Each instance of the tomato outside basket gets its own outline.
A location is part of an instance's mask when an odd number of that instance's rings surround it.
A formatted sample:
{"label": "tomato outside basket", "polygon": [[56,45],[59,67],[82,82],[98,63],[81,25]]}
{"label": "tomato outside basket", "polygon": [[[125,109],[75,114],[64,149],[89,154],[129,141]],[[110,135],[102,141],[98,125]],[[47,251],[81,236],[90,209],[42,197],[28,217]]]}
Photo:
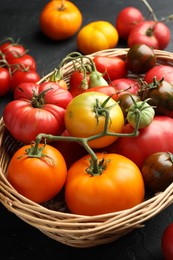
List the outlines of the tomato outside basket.
{"label": "tomato outside basket", "polygon": [[[19,194],[9,183],[6,178],[6,171],[10,159],[14,153],[22,144],[15,140],[6,129],[2,117],[0,121],[0,202],[11,212],[17,215],[21,219],[32,226],[33,226],[52,239],[69,246],[81,248],[93,247],[97,245],[106,244],[116,240],[137,228],[142,228],[147,220],[155,216],[169,206],[173,201],[173,183],[162,192],[158,193],[136,206],[130,209],[112,213],[102,215],[92,216],[75,215],[66,211],[60,196],[59,201],[58,200],[60,210],[56,210],[50,206],[37,204]],[[93,58],[98,55],[111,57],[116,56],[123,58],[125,57],[129,49],[122,49],[119,48],[100,51],[87,56]],[[159,64],[173,65],[173,54],[169,52],[157,50],[154,50]],[[64,66],[63,71],[64,78],[69,84],[69,78],[72,72],[73,64],[70,62]],[[43,81],[49,78],[53,72],[51,72],[40,81]],[[130,76],[135,77],[135,74]]]}

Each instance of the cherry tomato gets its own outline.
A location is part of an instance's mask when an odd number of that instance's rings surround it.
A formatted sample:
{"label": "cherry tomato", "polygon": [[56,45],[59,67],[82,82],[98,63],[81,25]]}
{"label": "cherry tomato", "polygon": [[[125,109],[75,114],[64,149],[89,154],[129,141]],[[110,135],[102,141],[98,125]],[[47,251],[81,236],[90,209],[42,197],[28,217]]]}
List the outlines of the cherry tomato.
{"label": "cherry tomato", "polygon": [[120,58],[118,57],[111,57],[95,56],[93,60],[95,64],[98,71],[102,73],[104,78],[108,81],[111,81],[115,79],[121,78],[127,76],[128,71],[126,66],[126,62]]}
{"label": "cherry tomato", "polygon": [[132,72],[138,74],[147,72],[149,69],[153,68],[156,64],[156,56],[152,48],[151,48],[145,44],[136,44],[132,46],[127,53],[126,57],[126,61],[128,69]]}
{"label": "cherry tomato", "polygon": [[108,154],[96,153],[101,172],[92,172],[92,166],[90,163],[91,156],[87,155],[77,161],[72,165],[68,171],[65,186],[65,199],[67,206],[72,213],[86,215],[93,215],[104,214],[118,211],[128,209],[144,201],[144,184],[142,176],[140,171],[136,165],[132,161],[125,157],[118,154]]}
{"label": "cherry tomato", "polygon": [[172,247],[173,243],[173,223],[170,223],[165,229],[162,235],[161,242],[161,246],[163,254],[165,260],[172,260],[173,258],[173,245]]}
{"label": "cherry tomato", "polygon": [[[77,39],[77,45],[79,50],[84,54],[90,54],[99,51],[107,49],[113,48],[117,45],[119,36],[117,31],[115,27],[110,23],[106,21],[95,21],[86,25],[78,32]],[[94,41],[93,38],[93,34],[94,36]]]}
{"label": "cherry tomato", "polygon": [[31,70],[36,71],[36,62],[35,60],[32,56],[28,54],[25,54],[16,58],[14,57],[15,58],[10,58],[8,61],[8,62],[11,67],[12,72],[18,70],[27,69]]}
{"label": "cherry tomato", "polygon": [[16,70],[18,71],[14,72],[11,78],[11,80],[10,84],[13,91],[14,91],[17,86],[22,83],[29,82],[35,83],[39,81],[40,80],[40,76],[39,75],[36,71],[25,70],[19,71],[21,70]]}
{"label": "cherry tomato", "polygon": [[20,56],[26,53],[26,50],[24,46],[13,41],[8,41],[4,43],[0,46],[0,48],[1,52],[6,55],[5,56],[6,60],[9,61],[9,60]]}
{"label": "cherry tomato", "polygon": [[116,28],[118,32],[120,38],[127,40],[131,30],[140,22],[144,20],[144,17],[140,10],[132,6],[130,6],[121,10],[118,15],[116,21]]}
{"label": "cherry tomato", "polygon": [[167,152],[158,152],[152,154],[146,158],[143,165],[141,170],[143,178],[147,188],[154,192],[164,191],[173,181],[173,173],[172,175],[173,169],[173,156],[171,153]]}
{"label": "cherry tomato", "polygon": [[43,149],[42,152],[42,157],[31,157],[28,154],[26,149],[30,149],[31,145],[26,145],[22,147],[15,153],[10,161],[7,171],[7,179],[10,183],[20,194],[33,201],[37,203],[42,203],[47,201],[51,199],[60,192],[60,191],[64,185],[67,173],[66,163],[63,157],[59,151],[53,147],[49,145],[47,145],[43,148],[43,144],[38,146]]}
{"label": "cherry tomato", "polygon": [[[166,152],[168,151],[172,153],[173,151],[172,139],[173,133],[173,119],[169,117],[165,116],[155,116],[151,124],[147,127],[139,130],[139,135],[135,137],[119,137],[118,140],[108,147],[105,148],[106,151],[111,153],[114,152],[121,154],[127,157],[136,163],[137,166],[141,169],[145,159],[151,154],[157,152]],[[129,133],[134,131],[134,128],[127,124],[125,124],[123,131],[125,133]]]}
{"label": "cherry tomato", "polygon": [[173,84],[173,67],[168,65],[158,65],[152,68],[147,72],[146,73],[144,77],[144,79],[147,83],[151,83],[153,82],[153,78],[156,77],[156,80],[162,80],[160,79],[164,78],[164,80],[172,84]]}
{"label": "cherry tomato", "polygon": [[49,1],[41,12],[40,17],[40,27],[42,32],[48,37],[53,40],[63,40],[71,37],[78,31],[81,26],[82,22],[82,14],[76,5],[69,1],[65,1],[57,0],[55,1]]}
{"label": "cherry tomato", "polygon": [[[105,117],[106,119],[105,113],[100,112],[100,108],[104,108],[109,110],[109,121],[108,130],[112,132],[119,133],[121,132],[124,124],[124,118],[123,113],[117,102],[111,98],[110,98],[105,94],[98,92],[87,92],[79,95],[72,99],[72,100],[68,105],[66,109],[65,116],[65,122],[66,128],[71,136],[82,137],[89,137],[103,132],[105,125]],[[117,136],[105,136],[98,138],[89,142],[90,147],[95,148],[99,148],[104,147],[110,144],[117,139]],[[109,98],[108,102],[105,105],[105,101]]]}
{"label": "cherry tomato", "polygon": [[163,23],[162,22],[150,21],[145,21],[138,23],[131,31],[128,38],[128,47],[131,47],[136,44],[145,44],[154,49],[158,49],[162,50],[166,48],[170,41],[170,31],[168,27]]}
{"label": "cherry tomato", "polygon": [[74,97],[82,93],[87,89],[88,89],[89,85],[89,76],[87,76],[87,74],[85,79],[84,74],[82,71],[78,70],[74,71],[70,76],[69,83],[69,90],[73,97]]}
{"label": "cherry tomato", "polygon": [[11,88],[10,83],[10,74],[8,70],[8,69],[1,67],[0,68],[0,96],[3,96],[7,94],[7,92],[8,94]]}

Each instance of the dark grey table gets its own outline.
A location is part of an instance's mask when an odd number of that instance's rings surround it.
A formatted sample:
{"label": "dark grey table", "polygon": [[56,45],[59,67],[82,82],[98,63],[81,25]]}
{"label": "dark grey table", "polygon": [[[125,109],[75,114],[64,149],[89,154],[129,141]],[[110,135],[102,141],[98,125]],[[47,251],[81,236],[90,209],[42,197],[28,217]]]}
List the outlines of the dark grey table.
{"label": "dark grey table", "polygon": [[[97,246],[93,248],[81,249],[69,247],[55,241],[47,237],[38,230],[22,221],[16,216],[8,211],[0,204],[0,259],[5,260],[17,260],[30,259],[33,257],[44,260],[65,259],[84,259],[131,260],[159,260],[163,259],[160,245],[162,233],[166,227],[173,219],[173,207],[171,206],[152,219],[144,223],[144,227],[133,231],[119,240],[106,245]],[[15,40],[20,39],[21,44],[25,45],[29,49],[29,53],[36,59],[37,65],[37,69],[40,75],[44,75],[53,70],[66,55],[71,52],[77,50],[76,41],[76,35],[70,39],[62,42],[53,42],[43,36],[39,28],[39,16],[42,9],[49,0],[33,0],[27,1],[17,0],[13,1],[9,0],[0,0],[0,39],[7,37],[13,37]],[[106,20],[114,24],[118,13],[122,9],[127,6],[134,6],[140,9],[146,15],[148,12],[142,2],[139,0],[124,1],[98,0],[93,1],[89,0],[74,0],[73,2],[79,7],[83,14],[83,25],[95,20]],[[161,18],[173,13],[173,5],[172,0],[150,0],[149,2],[152,6],[158,18]],[[10,95],[0,98],[0,116],[2,115],[3,109],[6,103],[13,99]],[[172,39],[166,50],[173,51],[173,41]],[[125,42],[119,42],[118,47],[126,47]],[[173,38],[173,25],[170,21],[167,25],[171,28]]]}

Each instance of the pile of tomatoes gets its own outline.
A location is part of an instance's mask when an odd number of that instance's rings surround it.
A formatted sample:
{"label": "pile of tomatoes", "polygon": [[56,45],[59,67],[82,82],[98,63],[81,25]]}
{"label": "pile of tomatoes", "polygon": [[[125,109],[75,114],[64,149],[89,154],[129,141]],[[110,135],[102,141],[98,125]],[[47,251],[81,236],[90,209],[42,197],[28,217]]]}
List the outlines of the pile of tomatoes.
{"label": "pile of tomatoes", "polygon": [[1,42],[0,49],[0,96],[3,96],[14,90],[20,83],[25,82],[37,82],[40,80],[40,76],[37,72],[37,67],[35,59],[29,54],[27,49],[21,44],[17,42],[16,42],[11,38],[8,39],[5,39],[2,44]]}

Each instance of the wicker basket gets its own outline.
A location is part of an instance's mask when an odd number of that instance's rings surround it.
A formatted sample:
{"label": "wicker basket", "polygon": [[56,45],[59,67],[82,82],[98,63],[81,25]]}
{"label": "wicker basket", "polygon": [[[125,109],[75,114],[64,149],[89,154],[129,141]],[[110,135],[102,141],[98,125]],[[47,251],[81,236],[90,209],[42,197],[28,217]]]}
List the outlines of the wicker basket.
{"label": "wicker basket", "polygon": [[[109,243],[118,239],[136,228],[143,227],[145,221],[151,218],[159,213],[167,207],[173,202],[173,183],[163,192],[161,192],[146,200],[142,203],[130,209],[108,214],[93,216],[84,216],[72,214],[67,212],[63,209],[58,211],[44,205],[40,205],[33,202],[20,195],[9,183],[6,179],[6,171],[10,158],[21,145],[21,144],[12,137],[4,126],[3,120],[1,117],[0,124],[0,201],[7,209],[29,224],[35,227],[49,237],[62,243],[74,247],[79,247],[83,248],[88,247],[92,247],[97,245]],[[173,65],[173,54],[169,52],[155,50],[158,63]],[[128,49],[117,49],[119,48],[102,51],[93,54],[89,57],[93,57],[97,55],[110,56],[118,56],[123,58],[127,53]],[[72,72],[72,64],[65,64],[64,71],[64,76],[68,83],[70,73]],[[51,73],[45,77],[44,80],[51,75]]]}

